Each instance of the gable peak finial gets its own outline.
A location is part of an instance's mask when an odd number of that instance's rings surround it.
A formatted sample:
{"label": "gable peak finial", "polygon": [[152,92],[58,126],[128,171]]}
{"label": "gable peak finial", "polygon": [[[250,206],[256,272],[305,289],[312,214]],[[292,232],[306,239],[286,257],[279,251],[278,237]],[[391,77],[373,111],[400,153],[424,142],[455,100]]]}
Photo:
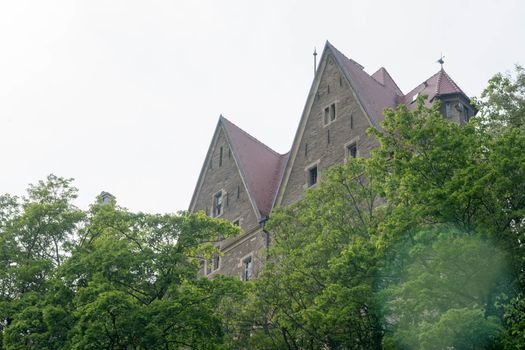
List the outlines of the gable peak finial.
{"label": "gable peak finial", "polygon": [[444,57],[442,53],[441,52],[441,56],[437,62],[438,63],[441,65],[441,70],[443,70],[443,65],[445,61],[444,62],[445,55]]}
{"label": "gable peak finial", "polygon": [[314,60],[314,75],[315,77],[317,67],[317,63],[316,61],[317,53],[316,48],[314,45],[314,50],[313,54]]}

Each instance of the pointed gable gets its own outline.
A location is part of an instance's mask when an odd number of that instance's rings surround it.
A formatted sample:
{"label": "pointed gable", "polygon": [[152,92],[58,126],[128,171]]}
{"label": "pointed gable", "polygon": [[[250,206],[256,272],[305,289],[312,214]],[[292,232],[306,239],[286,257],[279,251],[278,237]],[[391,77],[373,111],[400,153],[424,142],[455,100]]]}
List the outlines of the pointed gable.
{"label": "pointed gable", "polygon": [[242,173],[250,194],[255,202],[258,209],[261,215],[266,216],[270,213],[279,182],[287,159],[287,155],[282,155],[276,152],[222,116],[221,117],[221,122],[224,126],[231,144],[232,150],[237,158]]}
{"label": "pointed gable", "polygon": [[385,68],[383,67],[382,66],[379,70],[372,74],[372,78],[373,78],[388,89],[389,89],[399,96],[403,96],[403,93]]}
{"label": "pointed gable", "polygon": [[355,92],[361,104],[375,127],[379,127],[380,123],[384,118],[383,113],[384,108],[395,107],[398,103],[400,97],[395,88],[391,86],[388,78],[393,81],[387,72],[388,77],[383,77],[388,84],[383,84],[365,72],[362,66],[353,60],[348,58],[327,41],[326,46],[333,54],[348,80],[351,86]]}

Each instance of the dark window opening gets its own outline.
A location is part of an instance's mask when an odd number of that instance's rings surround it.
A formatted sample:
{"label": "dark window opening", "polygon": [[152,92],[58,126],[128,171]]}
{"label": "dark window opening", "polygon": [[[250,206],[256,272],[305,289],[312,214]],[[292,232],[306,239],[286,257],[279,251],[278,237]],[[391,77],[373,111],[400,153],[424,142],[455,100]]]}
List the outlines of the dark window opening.
{"label": "dark window opening", "polygon": [[228,148],[228,157],[230,160],[231,156],[231,150],[232,149]]}
{"label": "dark window opening", "polygon": [[465,122],[468,122],[469,120],[469,109],[465,106],[463,106],[463,114]]}
{"label": "dark window opening", "polygon": [[223,148],[221,145],[220,149],[219,160],[219,167],[223,166],[222,165],[223,157]]}
{"label": "dark window opening", "polygon": [[331,140],[330,137],[330,130],[327,130],[327,142],[329,145]]}
{"label": "dark window opening", "polygon": [[354,118],[353,114],[350,114],[350,128],[353,129],[354,127]]}
{"label": "dark window opening", "polygon": [[214,253],[213,260],[213,270],[215,270],[219,269],[220,263],[220,255],[216,253],[215,255]]}
{"label": "dark window opening", "polygon": [[318,176],[318,172],[317,165],[308,170],[308,186],[310,187],[316,184],[317,182]]}
{"label": "dark window opening", "polygon": [[306,158],[308,155],[308,144],[305,144],[304,150],[304,154]]}
{"label": "dark window opening", "polygon": [[233,225],[238,226],[240,226],[240,219],[236,219],[238,220],[233,221]]}
{"label": "dark window opening", "polygon": [[330,85],[328,85],[327,88],[327,93],[330,94]]}
{"label": "dark window opening", "polygon": [[238,184],[237,189],[237,199],[241,198],[240,197],[240,187]]}
{"label": "dark window opening", "polygon": [[335,120],[336,118],[336,114],[335,103],[333,104],[331,104],[330,109],[330,120],[331,122]]}
{"label": "dark window opening", "polygon": [[215,217],[218,216],[219,216],[222,214],[223,206],[223,196],[222,191],[221,191],[214,195],[214,202],[213,213]]}
{"label": "dark window opening", "polygon": [[329,119],[330,109],[331,108],[327,107],[324,110],[324,120],[323,118],[324,125],[327,125],[329,123]]}
{"label": "dark window opening", "polygon": [[347,156],[349,157],[356,158],[357,156],[357,145],[355,142],[347,146]]}
{"label": "dark window opening", "polygon": [[245,281],[252,279],[253,269],[252,257],[248,257],[243,261],[242,280]]}

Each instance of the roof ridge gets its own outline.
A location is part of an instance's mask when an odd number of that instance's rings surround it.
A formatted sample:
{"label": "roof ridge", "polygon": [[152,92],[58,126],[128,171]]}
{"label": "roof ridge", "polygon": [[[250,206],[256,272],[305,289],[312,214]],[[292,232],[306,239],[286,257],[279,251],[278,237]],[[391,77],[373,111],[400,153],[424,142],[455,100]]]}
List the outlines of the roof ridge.
{"label": "roof ridge", "polygon": [[444,71],[442,67],[439,72],[436,74],[439,74],[438,79],[436,86],[435,94],[438,95],[440,90],[443,74]]}
{"label": "roof ridge", "polygon": [[[422,85],[426,83],[432,79],[441,72],[439,71],[433,74],[433,75],[426,79],[421,83],[417,85],[403,96],[404,97],[406,97],[410,95],[415,91]],[[438,82],[437,86],[439,84],[439,80]]]}
{"label": "roof ridge", "polygon": [[462,90],[452,79],[448,74],[449,73],[445,73],[447,72],[443,70],[443,72],[448,81],[459,91],[466,95]]}
{"label": "roof ridge", "polygon": [[251,139],[264,147],[271,152],[278,156],[282,156],[281,154],[271,148],[267,145],[262,142],[241,128],[229,120],[221,114],[220,117],[223,121],[224,120],[230,124],[235,127],[244,134]]}
{"label": "roof ridge", "polygon": [[386,68],[382,67],[379,69],[383,69],[386,74],[390,79],[393,84],[394,84],[397,89],[401,94],[402,97],[403,93],[399,86],[398,85],[392,77]]}

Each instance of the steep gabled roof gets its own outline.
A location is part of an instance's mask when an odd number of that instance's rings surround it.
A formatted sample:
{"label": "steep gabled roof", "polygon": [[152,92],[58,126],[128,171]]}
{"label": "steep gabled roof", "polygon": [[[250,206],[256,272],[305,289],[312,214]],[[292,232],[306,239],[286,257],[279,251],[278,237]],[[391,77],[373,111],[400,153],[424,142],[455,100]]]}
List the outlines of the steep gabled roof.
{"label": "steep gabled roof", "polygon": [[282,155],[276,152],[237,126],[221,115],[216,128],[197,182],[190,204],[189,210],[193,212],[198,195],[200,191],[208,169],[208,164],[219,135],[222,129],[227,140],[240,175],[258,219],[262,219],[268,216],[272,208],[273,203],[284,168],[288,158],[288,154]]}
{"label": "steep gabled roof", "polygon": [[429,107],[435,98],[440,96],[452,94],[459,94],[464,96],[468,101],[469,99],[467,96],[442,68],[440,70],[408,93],[407,93],[403,99],[403,103],[409,106],[417,95],[426,95],[428,98],[425,103]]}
{"label": "steep gabled roof", "polygon": [[381,68],[370,76],[388,89],[392,90],[395,94],[399,96],[403,96],[404,95],[401,90],[390,75],[387,70],[383,67],[381,67]]}
{"label": "steep gabled roof", "polygon": [[234,155],[237,159],[243,177],[248,188],[249,194],[254,201],[261,215],[266,216],[270,213],[279,182],[288,156],[288,154],[282,155],[276,152],[222,116],[221,115],[220,122],[224,127]]}
{"label": "steep gabled roof", "polygon": [[[399,89],[390,76],[385,70],[377,74],[375,79],[364,71],[363,67],[353,60],[348,58],[327,41],[326,46],[333,54],[338,64],[342,70],[372,123],[376,127],[380,127],[380,122],[384,119],[383,112],[384,109],[390,107],[394,108],[398,104],[399,100],[402,96]],[[383,83],[378,81],[383,74]]]}

